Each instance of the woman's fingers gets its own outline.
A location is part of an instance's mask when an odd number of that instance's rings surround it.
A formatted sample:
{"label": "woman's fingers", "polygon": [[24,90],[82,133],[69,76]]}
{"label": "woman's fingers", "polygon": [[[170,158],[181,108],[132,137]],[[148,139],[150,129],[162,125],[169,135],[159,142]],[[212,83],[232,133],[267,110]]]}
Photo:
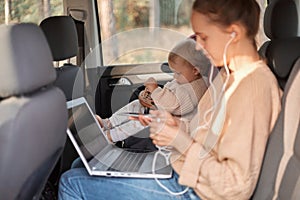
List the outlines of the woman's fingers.
{"label": "woman's fingers", "polygon": [[160,134],[150,134],[150,139],[151,137],[152,141],[155,145],[162,146],[168,146],[170,144],[170,140],[162,135]]}
{"label": "woman's fingers", "polygon": [[164,129],[166,125],[165,121],[164,121],[160,118],[154,118],[151,123],[150,126],[150,133],[154,133],[154,134],[162,132],[165,132]]}
{"label": "woman's fingers", "polygon": [[140,123],[144,126],[148,126],[152,121],[152,119],[150,117],[142,115],[137,116],[139,117],[131,116],[128,118],[131,120],[135,120],[140,121]]}
{"label": "woman's fingers", "polygon": [[174,115],[173,117],[169,112],[165,111],[153,110],[155,111],[150,111],[151,116],[152,114],[153,122],[162,123],[160,122],[166,123],[170,125],[174,125],[173,126],[177,125]]}
{"label": "woman's fingers", "polygon": [[133,120],[139,120],[139,118],[134,116],[129,116],[128,119]]}
{"label": "woman's fingers", "polygon": [[148,126],[152,121],[152,119],[150,117],[142,115],[139,115],[138,119],[139,117],[139,120],[143,126]]}
{"label": "woman's fingers", "polygon": [[156,110],[154,111],[150,111],[151,116],[152,120],[151,124],[150,125],[150,133],[156,133],[165,132],[164,128],[168,128],[168,126],[177,126],[177,124],[175,121],[173,116],[169,113],[165,111],[162,111]]}

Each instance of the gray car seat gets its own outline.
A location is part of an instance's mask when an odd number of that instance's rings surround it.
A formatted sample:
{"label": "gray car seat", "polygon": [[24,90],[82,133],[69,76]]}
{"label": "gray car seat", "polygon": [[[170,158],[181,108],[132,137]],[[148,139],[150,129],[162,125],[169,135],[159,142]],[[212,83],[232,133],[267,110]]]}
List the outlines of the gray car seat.
{"label": "gray car seat", "polygon": [[299,71],[300,65],[300,39],[297,35],[298,25],[298,17],[295,2],[290,0],[279,0],[277,1],[272,1],[268,7],[265,14],[265,31],[271,40],[267,44],[265,54],[268,64],[276,76],[280,85],[284,91],[282,102],[282,109],[274,128],[269,138],[260,177],[254,193],[252,199],[258,200],[287,199],[300,199],[300,135],[299,131],[300,109],[300,95],[299,91],[300,85],[300,75]]}
{"label": "gray car seat", "polygon": [[48,45],[43,33],[39,27],[33,24],[19,24],[17,25],[0,25],[0,58],[1,62],[0,69],[0,148],[0,198],[5,200],[16,199],[38,199],[45,184],[63,149],[66,137],[67,119],[67,112],[64,94],[61,90],[53,86],[56,76],[52,63],[52,56]]}
{"label": "gray car seat", "polygon": [[253,196],[253,200],[272,200],[275,195],[278,199],[287,200],[300,199],[300,131],[299,127],[300,113],[300,94],[299,90],[300,86],[300,59],[298,59],[292,70],[284,91],[284,95],[282,101],[282,108],[281,112],[269,139],[261,173],[256,189]]}
{"label": "gray car seat", "polygon": [[[57,62],[72,58],[77,55],[78,49],[78,40],[75,22],[72,17],[68,16],[53,16],[43,20],[40,25],[46,37],[50,47],[53,56],[53,60]],[[57,78],[54,84],[61,89],[65,94],[67,101],[73,99],[84,96],[84,80],[83,73],[80,67],[77,66],[70,63],[67,63],[62,66],[56,67],[57,74]]]}
{"label": "gray car seat", "polygon": [[[71,58],[77,55],[78,47],[78,40],[75,22],[72,17],[68,16],[52,16],[45,19],[39,24],[44,33],[48,41],[54,60],[58,62],[67,59]],[[62,66],[55,68],[57,73],[57,80],[55,81],[55,85],[63,90],[65,94],[67,101],[80,97],[84,96],[84,82],[83,73],[80,67],[69,63]],[[62,173],[70,168],[73,161],[78,155],[74,147],[69,138],[67,139],[64,150],[61,157],[59,166],[57,168],[53,173],[51,177],[54,185],[57,186],[59,178]]]}

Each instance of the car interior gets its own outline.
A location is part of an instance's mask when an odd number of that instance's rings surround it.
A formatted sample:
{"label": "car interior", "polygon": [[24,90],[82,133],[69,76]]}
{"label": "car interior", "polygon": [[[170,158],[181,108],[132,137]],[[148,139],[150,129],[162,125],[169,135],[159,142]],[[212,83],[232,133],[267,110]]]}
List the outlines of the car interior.
{"label": "car interior", "polygon": [[[1,199],[34,199],[39,197],[50,174],[57,162],[63,150],[66,138],[67,116],[65,97],[62,91],[52,85],[56,79],[56,74],[52,64],[52,56],[46,39],[41,29],[36,24],[16,24],[18,25],[0,26],[0,36],[2,44],[0,48],[2,63],[1,69],[2,85],[1,83],[0,95],[2,99],[0,103],[1,117],[0,128],[1,132],[0,136],[1,146],[0,156],[1,160],[0,167],[1,173],[0,189]],[[26,40],[22,40],[25,36]]]}
{"label": "car interior", "polygon": [[[275,75],[280,86],[283,90],[282,105],[282,109],[275,125],[269,139],[259,180],[254,193],[252,199],[296,199],[300,198],[299,189],[300,162],[299,151],[299,136],[300,131],[299,127],[300,111],[300,94],[298,88],[300,79],[299,67],[300,38],[297,33],[298,26],[298,20],[297,7],[294,1],[277,1],[269,4],[266,10],[264,18],[264,30],[270,40],[263,46],[264,50],[260,49],[267,61],[268,65]],[[278,19],[283,18],[288,19],[289,23],[284,23]]]}
{"label": "car interior", "polygon": [[[71,16],[53,16],[45,19],[39,25],[43,31],[46,37],[50,47],[53,57],[53,61],[58,63],[63,60],[72,58],[77,55],[78,49],[78,39],[75,21]],[[56,68],[57,79],[54,83],[55,86],[61,89],[64,93],[67,101],[80,97],[84,97],[84,81],[83,72],[80,66],[75,65],[69,62],[68,62]],[[55,171],[60,174],[70,168],[73,161],[78,155],[69,138],[67,138],[64,149],[58,164],[56,167]],[[57,176],[57,178],[55,178],[55,182],[59,181]]]}
{"label": "car interior", "polygon": [[[101,41],[101,37],[89,37],[98,29],[96,25],[101,23],[94,24],[87,20],[97,17],[97,9],[102,9],[90,3],[75,1],[64,1],[64,15],[46,17],[39,23],[18,23],[0,26],[0,56],[2,63],[0,70],[0,137],[0,199],[57,199],[58,182],[61,174],[70,168],[72,163],[78,156],[75,149],[66,134],[67,124],[67,116],[66,101],[84,96],[95,113],[101,117],[106,118],[123,106],[137,97],[143,86],[143,81],[152,76],[156,78],[161,86],[172,79],[172,73],[167,62],[116,64],[112,61],[106,63],[102,56],[114,40],[127,40],[132,39],[129,31],[124,35],[120,34],[109,41]],[[268,39],[259,47],[258,51],[276,77],[283,92],[282,97],[282,109],[269,138],[259,179],[251,199],[256,200],[287,199],[295,200],[300,198],[300,92],[300,35],[300,0],[269,0],[266,6],[263,17],[263,30]],[[161,43],[167,30],[163,30],[146,33],[139,29],[141,35],[150,41],[152,48]],[[188,36],[172,32],[172,38],[183,38]],[[140,49],[137,41],[132,41],[137,43],[136,49]],[[84,12],[79,7],[87,8]],[[87,11],[91,11],[88,16]]]}

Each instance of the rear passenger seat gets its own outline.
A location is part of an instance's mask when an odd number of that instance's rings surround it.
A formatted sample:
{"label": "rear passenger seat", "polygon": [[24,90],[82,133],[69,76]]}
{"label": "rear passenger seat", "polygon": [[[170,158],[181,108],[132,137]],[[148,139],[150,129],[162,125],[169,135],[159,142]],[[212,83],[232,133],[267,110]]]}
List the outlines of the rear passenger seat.
{"label": "rear passenger seat", "polygon": [[[58,62],[66,59],[70,59],[75,56],[77,56],[78,48],[78,38],[75,24],[73,18],[69,16],[52,16],[45,19],[41,22],[40,26],[44,33],[46,37],[53,56],[54,61]],[[67,101],[80,97],[84,96],[84,80],[83,73],[80,67],[69,63],[65,63],[64,65],[56,68],[57,78],[54,85],[61,89],[64,93]]]}
{"label": "rear passenger seat", "polygon": [[299,90],[300,86],[300,74],[299,70],[300,66],[300,59],[298,59],[292,70],[284,91],[284,95],[282,101],[282,108],[281,112],[269,139],[263,165],[258,183],[252,199],[255,200],[263,200],[280,199],[287,200],[300,199],[300,131],[299,127],[300,111],[300,94]]}
{"label": "rear passenger seat", "polygon": [[[265,56],[268,64],[276,76],[280,85],[284,91],[282,102],[282,109],[274,128],[270,136],[267,147],[260,177],[255,191],[252,198],[254,200],[264,200],[281,199],[285,200],[300,199],[300,131],[299,127],[300,113],[300,95],[299,91],[300,85],[300,74],[299,70],[300,66],[300,39],[297,35],[298,25],[298,20],[297,9],[295,14],[296,4],[291,0],[279,0],[271,3],[266,11],[265,18],[265,31],[271,41],[266,44],[260,52]],[[281,23],[281,16],[285,23]]]}

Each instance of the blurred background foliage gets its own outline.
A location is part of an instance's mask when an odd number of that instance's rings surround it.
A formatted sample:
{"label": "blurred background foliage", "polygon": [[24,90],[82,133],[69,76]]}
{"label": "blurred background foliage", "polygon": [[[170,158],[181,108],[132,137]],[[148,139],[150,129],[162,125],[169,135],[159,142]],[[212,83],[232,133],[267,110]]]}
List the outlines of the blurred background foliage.
{"label": "blurred background foliage", "polygon": [[[154,16],[159,19],[159,27],[170,26],[189,26],[190,11],[193,0],[158,0],[160,1],[152,0],[159,6],[155,8],[151,7],[151,0],[111,0],[111,5],[113,8],[113,13],[116,23],[116,29],[120,31],[124,31],[129,30],[134,28],[145,27],[150,26],[150,15],[152,9],[159,9],[160,11],[156,13],[160,16]],[[99,5],[104,0],[98,0]],[[110,9],[101,9],[103,11]]]}
{"label": "blurred background foliage", "polygon": [[0,22],[1,24],[6,23],[10,23],[29,22],[38,23],[43,19],[46,17],[53,15],[61,15],[63,12],[63,6],[62,0],[0,0]]}

